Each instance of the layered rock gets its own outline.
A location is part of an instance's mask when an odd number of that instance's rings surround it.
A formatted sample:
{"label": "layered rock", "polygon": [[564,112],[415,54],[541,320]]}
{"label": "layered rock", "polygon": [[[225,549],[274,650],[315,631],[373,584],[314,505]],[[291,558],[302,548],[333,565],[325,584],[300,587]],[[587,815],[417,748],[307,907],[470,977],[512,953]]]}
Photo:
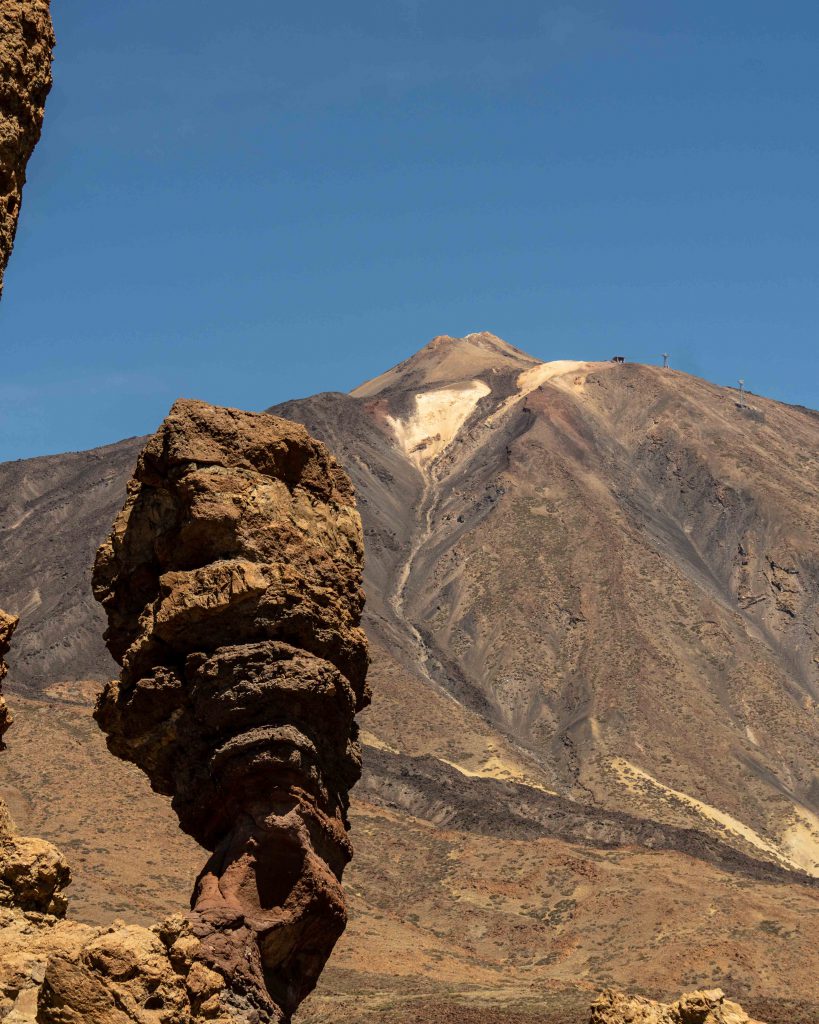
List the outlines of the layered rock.
{"label": "layered rock", "polygon": [[[346,921],[341,874],[352,853],[347,834],[348,791],[361,772],[354,714],[368,703],[366,640],[361,630],[363,541],[352,485],[324,447],[299,426],[272,416],[215,408],[200,402],[180,401],[142,452],[125,506],[97,557],[93,587],[109,618],[106,640],[123,673],[102,694],[95,714],[114,753],[141,766],[157,791],[170,795],[183,828],[213,853],[196,885],[183,943],[189,954],[179,977],[200,976],[208,995],[194,1008],[187,979],[181,987],[194,1015],[285,1022],[314,984]],[[76,991],[94,989],[102,1006],[111,990],[87,950],[82,959],[57,963],[46,980],[41,1010],[44,1020],[82,1020]],[[176,937],[165,948],[173,963]]]}
{"label": "layered rock", "polygon": [[666,1004],[640,996],[631,996],[615,990],[605,990],[592,1006],[590,1024],[761,1024],[748,1016],[739,1004],[727,999],[721,989],[713,989],[686,994],[674,1003]]}
{"label": "layered rock", "polygon": [[55,43],[47,0],[0,0],[0,297],[2,293],[3,276],[13,245],[26,175],[26,166],[40,135],[46,98],[51,86],[51,55]]}

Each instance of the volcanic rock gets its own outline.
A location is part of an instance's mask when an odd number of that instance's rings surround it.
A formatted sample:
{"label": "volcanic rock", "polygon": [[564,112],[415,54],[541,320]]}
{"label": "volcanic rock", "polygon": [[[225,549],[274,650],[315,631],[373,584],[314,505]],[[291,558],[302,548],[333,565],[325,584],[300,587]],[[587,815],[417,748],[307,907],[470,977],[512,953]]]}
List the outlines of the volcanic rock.
{"label": "volcanic rock", "polygon": [[95,933],[83,945],[57,952],[49,960],[38,999],[37,1024],[150,1024],[189,1024],[206,1020],[216,1024],[254,1023],[260,1018],[224,1011],[221,997],[225,989],[225,979],[193,959],[199,947],[185,920],[177,917],[151,929],[119,922]]}
{"label": "volcanic rock", "polygon": [[[93,589],[109,617],[105,642],[122,667],[121,679],[106,686],[95,712],[113,753],[140,766],[158,791],[171,796],[183,828],[214,853],[197,881],[188,926],[206,1004],[248,1020],[285,1021],[313,986],[346,921],[341,874],[352,853],[347,834],[348,791],[361,774],[354,715],[370,701],[366,687],[367,645],[361,628],[363,539],[351,483],[327,450],[300,426],[275,417],[180,400],[143,450],[111,537],[99,548]],[[111,993],[86,951],[74,966],[101,993]],[[70,1003],[78,987],[69,981],[45,1000]]]}
{"label": "volcanic rock", "polygon": [[2,682],[8,671],[4,659],[9,650],[12,636],[18,624],[18,619],[0,610],[0,750],[5,748],[3,737],[13,722],[13,718],[2,692]]}
{"label": "volcanic rock", "polygon": [[51,56],[55,41],[47,0],[0,0],[0,296],[2,296],[3,274],[12,250],[20,208],[27,164],[40,135],[46,98],[51,87]]}
{"label": "volcanic rock", "polygon": [[593,1003],[589,1024],[761,1024],[748,1016],[739,1004],[726,999],[721,989],[714,989],[686,994],[672,1004],[665,1004],[640,996],[630,996],[615,990],[607,990]]}

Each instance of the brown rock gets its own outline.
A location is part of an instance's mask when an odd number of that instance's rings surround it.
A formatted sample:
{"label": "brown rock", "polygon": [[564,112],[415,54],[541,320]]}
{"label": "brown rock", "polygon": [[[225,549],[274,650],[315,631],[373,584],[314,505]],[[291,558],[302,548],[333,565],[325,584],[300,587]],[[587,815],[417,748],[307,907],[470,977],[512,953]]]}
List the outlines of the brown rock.
{"label": "brown rock", "polygon": [[84,945],[95,938],[96,930],[89,926],[48,915],[34,913],[3,907],[0,911],[0,1019],[17,1024],[36,1020],[38,995],[50,958],[57,956],[78,956]]}
{"label": "brown rock", "polygon": [[8,707],[2,692],[2,682],[7,674],[8,670],[4,659],[10,648],[11,639],[18,624],[18,619],[0,610],[0,750],[5,749],[5,744],[3,737],[13,722],[13,717]]}
{"label": "brown rock", "polygon": [[[97,557],[93,587],[108,616],[107,644],[123,667],[120,680],[105,688],[95,713],[114,753],[141,766],[157,790],[172,796],[182,827],[213,852],[196,885],[188,929],[199,945],[188,974],[189,996],[201,1017],[229,1008],[235,1019],[285,1021],[312,988],[347,919],[340,876],[352,853],[347,834],[348,792],[361,772],[354,714],[368,703],[366,638],[360,628],[363,547],[361,527],[349,478],[304,428],[272,416],[211,407],[201,402],[180,401],[142,452],[125,506]],[[109,976],[84,954],[84,971]]]}
{"label": "brown rock", "polygon": [[218,1015],[196,1014],[203,1002],[203,991],[212,996],[224,989],[224,980],[218,975],[202,978],[207,969],[199,963],[180,970],[172,961],[161,930],[119,923],[97,935],[78,952],[57,954],[49,961],[40,995],[37,1020],[43,1024],[123,1024],[136,1021],[142,1024],[187,1024],[195,1019],[219,1019]]}
{"label": "brown rock", "polygon": [[4,829],[0,841],[0,905],[17,907],[25,911],[42,913],[61,917],[66,913],[67,901],[63,893],[70,881],[70,870],[64,857],[55,846],[43,839],[17,836],[13,831]]}
{"label": "brown rock", "polygon": [[684,995],[677,1001],[671,1004],[665,1004],[640,996],[630,996],[618,991],[609,989],[603,992],[591,1007],[590,1024],[762,1024],[751,1019],[738,1004],[728,1000],[720,989],[698,991]]}
{"label": "brown rock", "polygon": [[[4,806],[0,810],[0,1017],[43,1024],[175,1024],[285,1021],[313,986],[346,920],[340,876],[352,852],[347,837],[347,794],[361,770],[353,715],[368,702],[366,641],[360,628],[362,531],[348,478],[304,428],[273,418],[180,401],[141,455],[126,506],[98,557],[93,585],[109,616],[108,645],[124,665],[120,681],[107,686],[96,711],[114,752],[142,767],[156,789],[171,795],[184,828],[214,852],[196,884],[193,913],[151,929],[119,923],[100,931],[62,921],[69,868],[50,843],[18,837]],[[16,620],[0,612],[0,676]]]}
{"label": "brown rock", "polygon": [[0,297],[2,293],[3,274],[12,250],[25,180],[26,165],[40,136],[46,98],[51,86],[51,55],[55,42],[47,0],[0,0]]}

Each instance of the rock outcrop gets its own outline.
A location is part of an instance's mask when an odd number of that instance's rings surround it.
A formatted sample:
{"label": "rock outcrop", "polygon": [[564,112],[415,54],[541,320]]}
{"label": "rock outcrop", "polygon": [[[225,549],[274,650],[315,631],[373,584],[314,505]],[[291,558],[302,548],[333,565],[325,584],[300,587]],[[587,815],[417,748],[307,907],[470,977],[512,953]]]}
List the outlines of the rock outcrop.
{"label": "rock outcrop", "polygon": [[347,834],[348,792],[361,772],[354,714],[368,703],[366,641],[361,628],[363,539],[351,483],[324,447],[300,426],[278,418],[180,400],[141,454],[125,507],[98,554],[93,587],[109,618],[106,640],[123,673],[99,698],[96,715],[114,753],[139,765],[159,792],[170,795],[183,828],[213,853],[196,884],[190,916],[151,935],[139,929],[137,944],[149,945],[155,985],[147,985],[144,973],[120,963],[126,993],[112,994],[111,943],[122,946],[122,937],[106,937],[77,957],[53,961],[42,989],[42,1021],[109,1020],[102,1010],[109,1004],[169,1010],[176,1004],[193,1018],[285,1022],[314,985],[346,921],[341,874],[352,853]]}
{"label": "rock outcrop", "polygon": [[47,0],[0,0],[0,296],[2,296],[3,274],[13,246],[28,161],[40,137],[46,98],[51,87],[51,56],[55,41]]}
{"label": "rock outcrop", "polygon": [[739,1004],[727,999],[721,989],[713,989],[686,994],[672,1004],[665,1004],[640,996],[631,996],[615,990],[605,990],[592,1006],[590,1024],[761,1024],[748,1016]]}
{"label": "rock outcrop", "polygon": [[5,742],[3,738],[13,721],[13,717],[8,707],[2,692],[2,682],[6,675],[8,670],[4,659],[10,648],[11,639],[18,624],[18,619],[0,610],[0,750],[5,749]]}
{"label": "rock outcrop", "polygon": [[37,1001],[36,1024],[191,1024],[206,1020],[214,1024],[252,1024],[265,1018],[230,1007],[231,996],[224,978],[196,959],[202,945],[191,933],[188,921],[179,916],[150,929],[117,921],[107,929],[95,930],[81,943],[66,943],[49,957]]}

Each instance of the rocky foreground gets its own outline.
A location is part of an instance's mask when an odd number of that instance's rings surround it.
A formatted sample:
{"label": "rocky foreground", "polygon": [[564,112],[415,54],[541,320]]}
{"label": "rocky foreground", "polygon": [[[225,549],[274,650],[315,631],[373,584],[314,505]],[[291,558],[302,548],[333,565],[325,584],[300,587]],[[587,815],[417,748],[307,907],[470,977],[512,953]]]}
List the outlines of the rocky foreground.
{"label": "rocky foreground", "polygon": [[631,996],[608,989],[593,1003],[589,1024],[761,1024],[752,1020],[737,1003],[727,999],[720,989],[689,993],[669,1005],[638,996]]}

